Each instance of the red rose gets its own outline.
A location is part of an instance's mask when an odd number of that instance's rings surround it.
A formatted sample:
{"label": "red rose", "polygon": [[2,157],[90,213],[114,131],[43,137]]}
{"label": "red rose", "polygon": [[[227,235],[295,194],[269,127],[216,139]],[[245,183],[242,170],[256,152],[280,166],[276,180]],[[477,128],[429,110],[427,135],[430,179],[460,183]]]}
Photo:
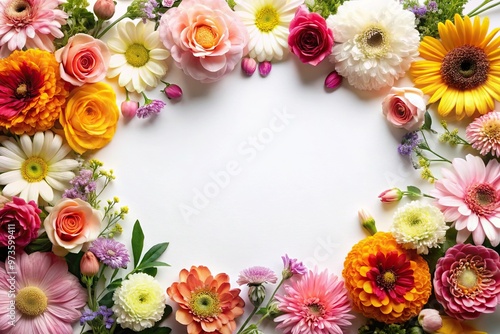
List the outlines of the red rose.
{"label": "red rose", "polygon": [[37,237],[41,222],[39,215],[41,211],[33,200],[27,203],[23,198],[14,197],[11,201],[6,203],[0,210],[0,246],[6,246],[24,247]]}
{"label": "red rose", "polygon": [[327,26],[325,19],[320,15],[316,13],[310,13],[305,5],[301,5],[298,9],[293,20],[291,21],[289,29],[290,33],[288,39],[289,48],[303,63],[307,63],[315,66],[331,53],[334,42],[333,33]]}

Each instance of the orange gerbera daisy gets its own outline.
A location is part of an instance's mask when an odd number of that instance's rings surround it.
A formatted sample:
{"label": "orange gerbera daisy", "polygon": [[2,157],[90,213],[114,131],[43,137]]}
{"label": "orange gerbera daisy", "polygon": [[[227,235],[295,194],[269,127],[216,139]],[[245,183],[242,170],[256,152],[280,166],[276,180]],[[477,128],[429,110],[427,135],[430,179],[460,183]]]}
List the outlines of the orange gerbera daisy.
{"label": "orange gerbera daisy", "polygon": [[169,297],[178,304],[180,308],[176,313],[176,320],[180,323],[186,325],[188,334],[200,334],[210,333],[231,334],[236,328],[235,318],[243,314],[244,301],[239,295],[240,289],[230,289],[229,277],[227,274],[221,273],[213,277],[209,269],[204,266],[192,266],[190,270],[182,269],[179,275],[180,281],[172,284],[167,290]]}
{"label": "orange gerbera daisy", "polygon": [[52,53],[37,49],[31,49],[24,51],[15,51],[8,57],[0,60],[0,127],[18,135],[25,134],[32,135],[36,132],[48,130],[53,126],[61,111],[68,93],[64,83],[59,74],[59,64]]}
{"label": "orange gerbera daisy", "polygon": [[413,62],[410,71],[416,87],[421,89],[424,93],[430,95],[429,104],[440,100],[438,107],[438,113],[443,116],[448,116],[454,109],[458,119],[462,119],[465,115],[471,116],[477,112],[482,115],[494,110],[494,100],[500,101],[500,53],[498,49],[500,45],[500,37],[494,38],[500,28],[496,28],[488,34],[489,20],[486,16],[482,21],[476,16],[473,22],[467,16],[462,19],[457,13],[454,18],[454,24],[449,20],[438,25],[440,40],[427,36],[422,39],[419,49],[420,55],[424,60]]}
{"label": "orange gerbera daisy", "polygon": [[355,245],[347,256],[344,265],[343,275],[346,287],[353,303],[354,310],[361,312],[364,316],[386,323],[399,323],[404,322],[417,315],[426,303],[431,293],[431,277],[427,262],[413,250],[405,250],[390,233],[379,232],[374,235],[366,238]]}

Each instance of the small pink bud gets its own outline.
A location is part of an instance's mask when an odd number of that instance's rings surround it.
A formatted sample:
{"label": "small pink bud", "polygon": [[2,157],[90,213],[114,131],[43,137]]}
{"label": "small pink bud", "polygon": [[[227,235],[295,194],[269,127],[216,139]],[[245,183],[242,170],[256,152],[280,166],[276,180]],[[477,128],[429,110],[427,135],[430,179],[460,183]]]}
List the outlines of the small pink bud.
{"label": "small pink bud", "polygon": [[123,116],[127,118],[131,118],[135,117],[138,107],[139,109],[139,104],[137,101],[133,101],[129,100],[127,101],[123,101],[121,104],[121,112]]}
{"label": "small pink bud", "polygon": [[99,19],[104,20],[108,20],[113,17],[113,16],[115,12],[115,3],[111,0],[97,0],[94,5],[93,10],[95,14]]}
{"label": "small pink bud", "polygon": [[325,87],[330,89],[334,89],[340,86],[342,82],[343,77],[339,75],[336,71],[333,71],[326,77],[325,82]]}
{"label": "small pink bud", "polygon": [[396,188],[393,188],[386,190],[383,192],[378,196],[381,201],[386,203],[399,201],[403,198],[403,193],[400,189]]}
{"label": "small pink bud", "polygon": [[97,259],[93,253],[89,251],[87,251],[83,256],[81,259],[80,264],[80,270],[81,274],[88,277],[92,277],[96,275],[98,273],[100,264],[99,263]]}
{"label": "small pink bud", "polygon": [[425,332],[427,332],[431,333],[440,329],[443,325],[443,321],[438,311],[434,309],[423,309],[420,313],[418,317],[418,321],[420,325],[421,325]]}
{"label": "small pink bud", "polygon": [[266,77],[270,72],[272,68],[272,65],[270,61],[262,61],[264,62],[260,62],[258,68],[259,66],[259,72],[262,77]]}
{"label": "small pink bud", "polygon": [[177,85],[175,84],[169,84],[164,90],[164,92],[168,99],[178,99],[182,97],[183,93],[182,89]]}
{"label": "small pink bud", "polygon": [[243,58],[241,62],[241,67],[243,71],[247,76],[252,76],[255,71],[257,67],[257,62],[252,58]]}

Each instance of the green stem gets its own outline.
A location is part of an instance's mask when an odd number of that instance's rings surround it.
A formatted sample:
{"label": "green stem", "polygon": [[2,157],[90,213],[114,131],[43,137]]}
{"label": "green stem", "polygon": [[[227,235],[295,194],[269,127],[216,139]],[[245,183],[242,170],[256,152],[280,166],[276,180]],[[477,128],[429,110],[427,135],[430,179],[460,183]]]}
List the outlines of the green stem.
{"label": "green stem", "polygon": [[268,308],[273,300],[278,290],[284,282],[285,280],[283,277],[273,292],[269,300],[268,301],[267,305],[266,303],[266,308]]}
{"label": "green stem", "polygon": [[470,17],[472,17],[480,14],[484,12],[489,9],[493,8],[499,5],[500,3],[500,2],[495,3],[489,6],[485,7],[483,7],[493,1],[491,0],[484,0],[480,5],[475,8],[468,14],[466,14]]}
{"label": "green stem", "polygon": [[120,17],[114,21],[104,29],[101,33],[96,36],[97,39],[101,39],[112,27],[122,20],[130,16],[129,15],[127,12]]}
{"label": "green stem", "polygon": [[441,159],[442,159],[443,162],[447,162],[451,163],[451,161],[447,159],[431,149],[429,145],[426,137],[424,132],[421,129],[420,131],[421,133],[425,142],[426,146],[426,148],[421,148],[423,149],[430,152]]}
{"label": "green stem", "polygon": [[256,305],[252,311],[243,324],[238,331],[237,334],[241,333],[246,327],[248,323],[251,319],[256,313],[260,305]]}

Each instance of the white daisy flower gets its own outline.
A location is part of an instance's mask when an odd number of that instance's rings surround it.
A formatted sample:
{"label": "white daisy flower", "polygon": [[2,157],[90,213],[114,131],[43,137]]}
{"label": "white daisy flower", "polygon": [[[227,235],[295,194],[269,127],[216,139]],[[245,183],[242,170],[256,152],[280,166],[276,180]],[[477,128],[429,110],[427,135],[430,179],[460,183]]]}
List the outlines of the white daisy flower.
{"label": "white daisy flower", "polygon": [[161,78],[165,75],[168,68],[165,60],[170,56],[170,52],[164,47],[159,37],[159,32],[155,30],[155,23],[152,21],[140,21],[136,23],[129,20],[118,22],[114,31],[114,36],[110,37],[107,43],[112,55],[111,56],[109,68],[107,75],[110,79],[118,76],[118,86],[125,87],[128,91],[141,93],[148,88],[155,88],[159,83]]}
{"label": "white daisy flower", "polygon": [[338,9],[337,13],[329,17],[327,21],[329,28],[332,29],[335,40],[333,51],[329,59],[334,64],[337,72],[348,79],[349,84],[360,90],[377,90],[386,86],[392,86],[395,80],[404,76],[414,59],[418,56],[419,34],[415,27],[415,15],[408,10],[404,10],[402,4],[395,0],[351,0],[343,3]]}
{"label": "white daisy flower", "polygon": [[294,16],[297,9],[303,2],[303,0],[236,0],[235,11],[240,17],[249,32],[250,38],[248,46],[249,52],[248,56],[255,59],[260,62],[264,61],[281,60],[288,49],[288,45],[289,25]]}
{"label": "white daisy flower", "polygon": [[0,149],[0,185],[5,185],[2,191],[3,195],[11,197],[17,195],[27,201],[33,200],[38,203],[39,196],[48,203],[54,200],[54,190],[61,192],[68,188],[70,180],[76,176],[72,170],[79,166],[79,162],[66,156],[72,151],[69,146],[63,143],[62,137],[49,131],[44,132],[37,132],[32,138],[26,134],[19,137],[17,141],[11,138],[2,138]]}

